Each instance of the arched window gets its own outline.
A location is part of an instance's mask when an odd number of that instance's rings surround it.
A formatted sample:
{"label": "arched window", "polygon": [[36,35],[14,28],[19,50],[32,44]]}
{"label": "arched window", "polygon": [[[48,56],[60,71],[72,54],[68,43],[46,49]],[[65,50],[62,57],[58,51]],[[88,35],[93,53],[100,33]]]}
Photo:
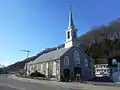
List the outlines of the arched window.
{"label": "arched window", "polygon": [[40,69],[41,73],[43,73],[43,64],[41,64],[41,69],[40,67],[41,71]]}
{"label": "arched window", "polygon": [[48,75],[48,63],[46,63],[46,75]]}
{"label": "arched window", "polygon": [[88,59],[84,59],[84,61],[85,67],[88,67]]}
{"label": "arched window", "polygon": [[40,64],[38,64],[38,70],[40,73],[40,68],[41,68]]}
{"label": "arched window", "polygon": [[53,65],[53,75],[56,75],[56,62],[54,60]]}
{"label": "arched window", "polygon": [[35,63],[34,68],[34,70],[37,70],[37,67]]}
{"label": "arched window", "polygon": [[31,72],[33,69],[33,65],[31,65]]}
{"label": "arched window", "polygon": [[36,64],[36,70],[39,71],[39,64]]}
{"label": "arched window", "polygon": [[76,64],[80,64],[80,58],[79,53],[80,52],[76,51],[74,53],[74,60]]}
{"label": "arched window", "polygon": [[48,63],[46,63],[46,69],[48,69]]}
{"label": "arched window", "polygon": [[64,61],[64,65],[69,65],[69,57],[67,56],[65,56]]}
{"label": "arched window", "polygon": [[70,36],[70,31],[68,31],[67,34],[68,34],[67,37],[69,40]]}
{"label": "arched window", "polygon": [[32,71],[32,66],[30,64],[30,69],[28,70]]}

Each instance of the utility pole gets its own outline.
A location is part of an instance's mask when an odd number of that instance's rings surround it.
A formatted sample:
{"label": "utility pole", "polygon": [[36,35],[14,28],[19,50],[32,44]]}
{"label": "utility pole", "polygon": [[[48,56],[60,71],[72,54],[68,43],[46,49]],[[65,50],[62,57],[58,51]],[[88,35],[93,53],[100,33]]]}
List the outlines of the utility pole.
{"label": "utility pole", "polygon": [[29,50],[22,50],[20,49],[21,52],[26,52],[27,54],[27,59],[29,57],[29,53],[32,52],[28,49]]}

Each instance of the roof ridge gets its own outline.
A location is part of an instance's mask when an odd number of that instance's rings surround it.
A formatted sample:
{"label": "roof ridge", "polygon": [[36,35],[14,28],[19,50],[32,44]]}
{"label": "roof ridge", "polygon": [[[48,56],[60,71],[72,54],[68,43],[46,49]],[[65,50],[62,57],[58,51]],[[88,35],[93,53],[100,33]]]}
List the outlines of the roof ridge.
{"label": "roof ridge", "polygon": [[68,48],[63,48],[65,47],[58,49],[57,49],[53,51],[46,53],[40,56],[33,61],[33,63],[37,63],[47,61],[55,60],[60,58],[60,56],[61,56],[72,47]]}

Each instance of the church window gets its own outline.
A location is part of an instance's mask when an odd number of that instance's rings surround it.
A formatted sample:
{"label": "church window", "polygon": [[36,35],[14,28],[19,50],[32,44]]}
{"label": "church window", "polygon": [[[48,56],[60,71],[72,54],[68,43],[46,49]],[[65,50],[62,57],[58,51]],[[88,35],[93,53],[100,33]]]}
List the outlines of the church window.
{"label": "church window", "polygon": [[67,56],[65,56],[64,61],[64,65],[69,65],[69,57]]}
{"label": "church window", "polygon": [[31,66],[31,70],[33,70],[34,69],[32,64]]}
{"label": "church window", "polygon": [[56,62],[54,60],[53,65],[53,75],[56,75]]}
{"label": "church window", "polygon": [[34,68],[34,70],[38,69],[35,67],[37,67],[35,63]]}
{"label": "church window", "polygon": [[38,72],[39,68],[39,64],[36,65],[36,69]]}
{"label": "church window", "polygon": [[38,71],[40,71],[40,64],[38,64]]}
{"label": "church window", "polygon": [[32,71],[32,66],[29,67],[31,68],[27,68],[31,71]]}
{"label": "church window", "polygon": [[59,70],[58,69],[56,73],[59,74]]}
{"label": "church window", "polygon": [[70,31],[67,32],[68,36],[68,40],[70,37]]}
{"label": "church window", "polygon": [[76,38],[76,31],[73,31],[73,37]]}
{"label": "church window", "polygon": [[46,75],[48,75],[48,63],[46,63]]}
{"label": "church window", "polygon": [[41,73],[43,73],[43,64],[41,64],[41,69],[40,67],[41,71],[40,69]]}
{"label": "church window", "polygon": [[80,52],[76,51],[74,53],[74,60],[76,64],[80,64],[80,58],[79,53]]}
{"label": "church window", "polygon": [[84,61],[85,67],[88,67],[88,59],[84,59]]}
{"label": "church window", "polygon": [[46,67],[48,70],[48,63],[46,63]]}

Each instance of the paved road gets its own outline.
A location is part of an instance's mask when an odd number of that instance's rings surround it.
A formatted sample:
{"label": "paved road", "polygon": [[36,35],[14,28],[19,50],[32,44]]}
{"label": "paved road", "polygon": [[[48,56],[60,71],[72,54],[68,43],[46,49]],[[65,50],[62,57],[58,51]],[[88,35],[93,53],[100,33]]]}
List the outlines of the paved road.
{"label": "paved road", "polygon": [[7,75],[0,75],[0,90],[73,90],[75,89],[65,88],[60,86],[48,85],[47,86],[44,82],[43,85],[41,82],[40,84],[36,83],[28,82],[17,80],[10,78],[9,79]]}
{"label": "paved road", "polygon": [[10,87],[3,85],[0,84],[0,90],[18,90],[18,89],[11,87]]}
{"label": "paved road", "polygon": [[6,75],[0,75],[0,90],[120,90],[120,87],[116,87],[102,86],[98,86],[83,84],[75,84],[75,83],[73,84],[69,83],[71,84],[65,83],[59,83],[52,81],[46,81],[32,80],[28,79],[16,78],[10,78],[10,76],[8,75],[4,76]]}

